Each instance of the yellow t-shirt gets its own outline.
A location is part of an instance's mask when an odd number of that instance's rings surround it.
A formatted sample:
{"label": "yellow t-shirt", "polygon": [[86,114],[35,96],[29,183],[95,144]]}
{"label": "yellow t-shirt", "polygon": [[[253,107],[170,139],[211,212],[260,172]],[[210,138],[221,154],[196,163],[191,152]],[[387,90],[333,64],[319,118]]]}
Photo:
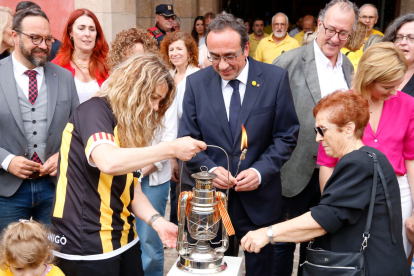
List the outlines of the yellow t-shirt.
{"label": "yellow t-shirt", "polygon": [[263,32],[264,32],[270,35],[271,34],[273,33],[273,30],[271,25],[267,25],[266,27],[265,25]]}
{"label": "yellow t-shirt", "polygon": [[[365,45],[364,43],[361,48],[355,52],[355,57],[356,59],[360,59],[362,57],[363,53],[363,49]],[[374,29],[371,31],[373,31],[372,35],[378,34],[382,36],[383,36],[385,35],[381,32]],[[367,37],[366,36],[365,41],[367,41],[369,37]]]}
{"label": "yellow t-shirt", "polygon": [[283,53],[295,48],[300,47],[300,44],[287,33],[286,32],[286,36],[277,46],[272,37],[274,36],[269,36],[261,40],[256,50],[255,59],[262,62],[270,64],[272,63],[274,59],[281,55]]}
{"label": "yellow t-shirt", "polygon": [[[48,272],[45,273],[47,274],[42,274],[42,276],[44,275],[51,276],[65,276],[65,274],[61,271],[59,267],[52,265],[49,266],[53,268]],[[9,268],[5,271],[1,269],[0,270],[0,276],[14,276],[10,270],[10,268]]]}
{"label": "yellow t-shirt", "polygon": [[[256,39],[255,34],[253,33],[249,35],[250,44],[249,55],[254,59],[255,59],[255,55],[256,49],[260,41]],[[266,33],[264,33],[264,38],[263,36],[262,40],[270,35]]]}

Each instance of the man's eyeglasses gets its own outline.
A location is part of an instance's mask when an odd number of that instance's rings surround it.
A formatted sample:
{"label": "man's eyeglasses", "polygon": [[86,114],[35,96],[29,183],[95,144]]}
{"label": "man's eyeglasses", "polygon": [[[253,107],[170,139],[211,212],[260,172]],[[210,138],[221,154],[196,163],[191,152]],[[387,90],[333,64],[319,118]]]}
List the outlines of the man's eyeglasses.
{"label": "man's eyeglasses", "polygon": [[175,15],[171,16],[160,15],[163,16],[165,20],[169,21],[170,20],[174,21],[176,18],[176,16]]}
{"label": "man's eyeglasses", "polygon": [[51,47],[54,42],[55,42],[55,38],[53,37],[44,37],[37,35],[29,35],[20,31],[14,30],[18,33],[23,34],[29,37],[34,45],[40,45],[45,39],[45,44],[49,47]]}
{"label": "man's eyeglasses", "polygon": [[209,55],[207,56],[208,60],[214,64],[216,64],[220,63],[221,59],[228,63],[232,63],[236,62],[237,57],[239,56],[242,51],[244,47],[242,47],[237,54],[238,55],[233,56],[217,57],[212,57]]}
{"label": "man's eyeglasses", "polygon": [[406,36],[400,35],[396,35],[394,39],[395,44],[396,43],[401,43],[405,37],[408,43],[409,42],[410,44],[414,44],[414,34],[410,34]]}
{"label": "man's eyeglasses", "polygon": [[325,30],[325,34],[330,38],[338,34],[338,38],[343,41],[347,40],[350,36],[351,35],[344,31],[337,31],[334,29],[330,28],[326,28],[324,24],[325,23],[322,23]]}
{"label": "man's eyeglasses", "polygon": [[314,130],[317,135],[319,133],[323,138],[324,136],[324,132],[330,128],[339,127],[336,125],[329,127],[315,127]]}
{"label": "man's eyeglasses", "polygon": [[372,21],[377,17],[374,16],[360,16],[359,18],[363,20],[367,20]]}

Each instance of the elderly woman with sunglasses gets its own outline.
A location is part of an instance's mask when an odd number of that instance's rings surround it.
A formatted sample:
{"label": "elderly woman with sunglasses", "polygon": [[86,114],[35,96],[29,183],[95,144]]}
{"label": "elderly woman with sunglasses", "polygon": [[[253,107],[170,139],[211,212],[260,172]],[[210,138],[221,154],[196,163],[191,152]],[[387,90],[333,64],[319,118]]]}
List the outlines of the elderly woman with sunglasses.
{"label": "elderly woman with sunglasses", "polygon": [[[414,187],[414,98],[398,90],[398,88],[403,81],[407,71],[407,62],[403,53],[391,42],[382,42],[370,46],[361,58],[353,83],[353,90],[369,100],[370,119],[362,139],[363,143],[379,150],[386,155],[394,169],[394,173],[397,177],[400,188],[402,215],[401,225],[412,216]],[[319,150],[317,163],[321,165],[320,172],[320,184],[322,190],[337,165],[338,159],[327,156],[330,147],[321,144]],[[407,258],[411,251],[411,245],[408,241],[405,229],[403,226],[403,240]]]}
{"label": "elderly woman with sunglasses", "polygon": [[[380,177],[377,176],[375,204],[367,246],[364,250],[365,262],[365,275],[410,275],[409,266],[405,257],[401,232],[401,211],[399,191],[399,185],[393,168],[385,155],[379,150],[369,146],[365,146],[362,139],[370,117],[370,107],[367,99],[357,92],[349,90],[334,92],[323,98],[313,110],[316,121],[315,125],[316,139],[326,150],[326,154],[333,158],[340,158],[323,192],[319,205],[311,208],[309,212],[290,220],[254,231],[249,232],[241,241],[242,249],[252,252],[259,252],[265,244],[277,242],[301,242],[315,238],[313,247],[335,252],[360,252],[370,201],[371,192],[374,180],[374,163],[367,151],[376,155],[384,176],[388,194],[387,201]],[[325,267],[320,275],[339,275],[340,268],[333,269],[337,274],[331,272]],[[311,264],[305,263],[305,267]]]}

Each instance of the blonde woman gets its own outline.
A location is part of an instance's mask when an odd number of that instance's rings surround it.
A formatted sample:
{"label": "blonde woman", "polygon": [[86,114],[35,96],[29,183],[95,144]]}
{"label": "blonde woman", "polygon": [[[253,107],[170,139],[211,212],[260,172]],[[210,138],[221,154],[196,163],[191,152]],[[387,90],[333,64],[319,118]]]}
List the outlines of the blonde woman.
{"label": "blonde woman", "polygon": [[99,275],[103,276],[132,275],[144,275],[140,260],[141,252],[135,228],[135,217],[148,223],[158,234],[165,245],[169,247],[175,247],[178,227],[163,218],[152,206],[142,191],[136,171],[156,162],[175,157],[186,161],[206,147],[205,143],[187,138],[159,144],[155,146],[149,146],[162,127],[162,122],[165,112],[172,103],[175,95],[174,81],[161,60],[155,54],[138,54],[129,59],[113,72],[105,89],[77,108],[64,131],[60,153],[58,180],[51,220],[54,243],[60,244],[60,252],[54,252],[59,259],[59,266],[66,276],[80,276]]}
{"label": "blonde woman", "polygon": [[12,32],[12,22],[13,14],[11,9],[7,7],[4,7],[0,6],[0,60],[10,55],[10,51],[13,46],[14,48],[14,42],[11,34]]}
{"label": "blonde woman", "polygon": [[359,21],[358,20],[356,31],[352,32],[351,36],[347,41],[345,45],[341,50],[342,53],[347,56],[353,65],[356,72],[358,64],[361,56],[357,55],[356,52],[357,51],[363,46],[365,42],[365,38],[366,34],[369,29],[369,26],[368,26],[363,23]]}
{"label": "blonde woman", "polygon": [[[107,57],[107,63],[111,73],[123,62],[135,54],[142,53],[149,53],[158,54],[159,50],[157,42],[154,37],[149,36],[147,31],[137,28],[126,29],[117,34],[115,39],[111,45],[111,49]],[[153,163],[142,169],[141,189],[152,205],[157,212],[164,216],[169,193],[171,174],[171,168],[169,159]],[[144,273],[147,276],[163,276],[164,255],[163,244],[156,231],[149,227],[147,223],[141,220],[136,220],[136,228],[140,241],[142,254],[141,256]],[[152,145],[172,141],[177,137],[177,106],[174,102],[165,113],[162,123],[165,127],[157,135],[151,143]],[[109,78],[103,85],[104,87],[109,82]]]}
{"label": "blonde woman", "polygon": [[[401,196],[402,224],[412,215],[414,194],[414,98],[402,92],[397,89],[403,80],[407,70],[407,62],[403,53],[392,42],[382,42],[370,46],[361,59],[358,66],[358,70],[353,82],[353,89],[369,100],[370,119],[363,136],[362,141],[365,145],[376,148],[384,153],[393,167],[398,180]],[[325,155],[326,148],[320,146],[317,163],[321,165],[320,172],[320,182],[322,191],[338,160]],[[403,239],[405,252],[407,257],[411,251],[411,245],[407,239],[405,228],[403,226]]]}

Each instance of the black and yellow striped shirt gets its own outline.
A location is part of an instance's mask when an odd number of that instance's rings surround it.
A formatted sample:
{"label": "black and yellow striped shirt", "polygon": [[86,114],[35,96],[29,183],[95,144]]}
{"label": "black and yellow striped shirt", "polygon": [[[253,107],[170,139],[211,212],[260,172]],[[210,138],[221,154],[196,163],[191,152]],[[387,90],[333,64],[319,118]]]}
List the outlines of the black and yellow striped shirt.
{"label": "black and yellow striped shirt", "polygon": [[138,240],[134,226],[135,219],[131,211],[131,205],[134,193],[134,188],[140,175],[131,173],[126,175],[113,176],[102,173],[89,159],[92,149],[105,142],[120,148],[117,132],[117,122],[105,98],[93,98],[81,105],[76,109],[63,132],[58,169],[58,179],[52,212],[52,234],[50,239],[59,244],[61,249],[57,256],[67,259],[80,260],[86,260],[85,256],[89,256],[93,259],[104,259],[121,253]]}

